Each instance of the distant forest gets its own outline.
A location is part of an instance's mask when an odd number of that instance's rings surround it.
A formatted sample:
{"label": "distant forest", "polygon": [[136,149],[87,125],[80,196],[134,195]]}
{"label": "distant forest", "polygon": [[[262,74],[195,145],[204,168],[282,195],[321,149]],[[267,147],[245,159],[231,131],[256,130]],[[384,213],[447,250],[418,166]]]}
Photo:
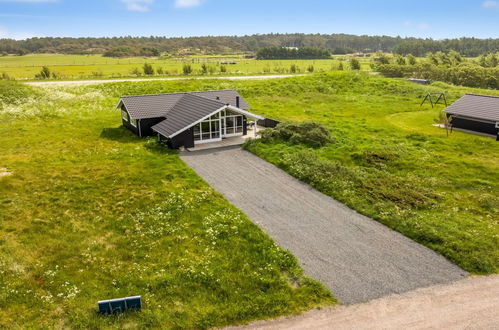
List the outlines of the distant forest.
{"label": "distant forest", "polygon": [[334,54],[343,54],[357,52],[371,52],[378,51],[393,52],[404,55],[411,54],[418,56],[423,56],[427,53],[440,51],[447,52],[454,50],[465,56],[477,56],[484,53],[499,52],[499,39],[485,39],[467,38],[439,40],[382,36],[361,36],[342,34],[259,34],[246,36],[212,36],[179,38],[157,37],[124,37],[102,38],[32,38],[24,40],[0,39],[0,54],[15,54],[22,55],[30,53],[92,54],[106,54],[110,56],[155,56],[158,52],[179,53],[202,53],[223,54],[245,52],[255,52],[262,48],[271,47],[311,47],[327,49]]}

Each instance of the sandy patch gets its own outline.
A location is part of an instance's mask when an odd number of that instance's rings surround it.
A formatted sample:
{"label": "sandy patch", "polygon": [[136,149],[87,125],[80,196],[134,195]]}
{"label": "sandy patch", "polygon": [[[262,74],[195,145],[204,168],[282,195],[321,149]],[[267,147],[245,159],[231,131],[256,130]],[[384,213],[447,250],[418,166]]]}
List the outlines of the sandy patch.
{"label": "sandy patch", "polygon": [[499,329],[499,275],[468,278],[448,285],[441,285],[415,290],[404,294],[388,296],[362,304],[327,308],[320,310],[313,310],[298,316],[266,321],[261,321],[242,327],[234,327],[229,329],[327,329],[486,329]]}

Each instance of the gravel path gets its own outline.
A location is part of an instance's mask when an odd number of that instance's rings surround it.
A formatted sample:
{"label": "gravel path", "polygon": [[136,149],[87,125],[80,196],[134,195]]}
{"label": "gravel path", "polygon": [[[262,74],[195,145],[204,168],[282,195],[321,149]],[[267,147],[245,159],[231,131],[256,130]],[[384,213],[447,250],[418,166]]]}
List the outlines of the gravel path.
{"label": "gravel path", "polygon": [[471,330],[499,329],[499,276],[471,278],[445,285],[441,285],[420,289],[399,295],[393,295],[362,304],[347,306],[342,306],[310,311],[299,316],[285,318],[267,321],[259,321],[247,326],[227,328],[234,330],[305,330],[334,329],[338,330],[355,329],[385,330],[414,329],[434,329]]}
{"label": "gravel path", "polygon": [[274,79],[294,77],[299,76],[303,76],[303,74],[297,74],[293,75],[270,75],[248,76],[235,76],[215,77],[211,76],[197,77],[191,77],[153,78],[137,78],[115,79],[89,80],[58,81],[48,81],[26,82],[26,84],[33,86],[48,86],[79,85],[101,84],[104,83],[127,82],[161,81],[195,80],[206,79],[238,80],[259,80]]}
{"label": "gravel path", "polygon": [[281,246],[291,251],[298,259],[307,274],[319,280],[332,290],[334,296],[346,304],[364,302],[390,294],[406,292],[418,288],[441,283],[447,283],[466,277],[467,273],[438,254],[373,220],[359,214],[340,203],[292,177],[273,165],[246,151],[234,147],[230,148],[193,152],[183,151],[180,157],[214,188],[223,194],[234,205],[245,213]]}

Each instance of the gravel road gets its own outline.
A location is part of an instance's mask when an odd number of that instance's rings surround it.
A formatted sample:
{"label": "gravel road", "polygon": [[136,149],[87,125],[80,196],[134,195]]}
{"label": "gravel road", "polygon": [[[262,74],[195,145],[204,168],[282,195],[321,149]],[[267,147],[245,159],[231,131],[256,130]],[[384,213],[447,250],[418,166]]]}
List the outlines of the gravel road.
{"label": "gravel road", "polygon": [[499,329],[499,276],[469,278],[446,285],[440,285],[420,289],[399,295],[393,295],[357,305],[333,307],[320,310],[313,310],[298,316],[266,321],[259,321],[247,326],[227,328],[233,330],[309,330],[332,329],[339,330],[356,329],[383,330],[416,329],[489,330]]}
{"label": "gravel road", "polygon": [[342,303],[349,304],[364,302],[391,294],[410,291],[417,288],[455,281],[466,277],[467,273],[436,253],[377,222],[358,213],[307,185],[295,179],[280,169],[252,154],[237,147],[193,152],[185,151],[179,156],[215,189],[224,195],[234,205],[248,215],[250,219],[270,235],[280,246],[289,250],[296,256],[307,274],[325,284]]}
{"label": "gravel road", "polygon": [[82,85],[101,84],[105,83],[126,82],[134,82],[157,81],[168,81],[189,80],[211,79],[234,80],[259,80],[274,79],[294,77],[299,76],[303,76],[303,74],[293,75],[271,75],[249,76],[235,76],[215,77],[211,76],[199,77],[191,77],[153,78],[136,78],[96,80],[84,80],[62,81],[46,81],[26,82],[26,84],[33,86],[51,86],[78,85]]}

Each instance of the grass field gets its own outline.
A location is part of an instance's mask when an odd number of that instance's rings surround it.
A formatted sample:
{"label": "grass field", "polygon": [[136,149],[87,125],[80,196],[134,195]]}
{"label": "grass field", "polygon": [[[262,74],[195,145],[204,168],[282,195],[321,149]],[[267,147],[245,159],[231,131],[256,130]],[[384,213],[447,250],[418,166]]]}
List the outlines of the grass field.
{"label": "grass field", "polygon": [[[268,236],[204,182],[178,158],[176,153],[159,147],[154,139],[142,140],[120,127],[120,115],[114,108],[118,95],[134,92],[157,92],[159,86],[172,91],[208,88],[208,84],[111,84],[105,87],[32,89],[0,81],[0,309],[0,328],[207,328],[297,312],[335,302],[327,290],[315,281],[304,276],[294,257],[274,244]],[[96,311],[97,300],[141,294],[144,302],[144,311],[118,316],[99,316]]]}
{"label": "grass field", "polygon": [[249,143],[248,149],[329,195],[438,252],[468,271],[482,274],[497,273],[499,268],[499,144],[494,139],[456,132],[447,137],[445,130],[432,126],[443,106],[433,109],[428,105],[420,108],[421,97],[428,91],[445,92],[451,103],[466,92],[499,95],[499,91],[465,89],[437,83],[430,87],[413,84],[404,81],[371,76],[367,74],[337,73],[280,82],[268,82],[266,88],[249,91],[251,104],[264,115],[280,120],[320,122],[331,129],[336,142],[324,147],[313,149],[281,141]]}
{"label": "grass field", "polygon": [[[260,74],[275,74],[290,73],[291,65],[296,65],[297,73],[305,73],[309,67],[313,66],[315,72],[326,72],[336,70],[341,62],[337,59],[325,60],[262,60],[246,59],[238,55],[224,56],[189,56],[181,58],[110,58],[99,55],[64,55],[36,54],[38,55],[14,56],[6,56],[0,57],[0,74],[5,73],[14,79],[33,79],[40,71],[43,66],[47,66],[51,71],[56,73],[59,79],[83,79],[99,77],[112,78],[135,76],[132,72],[136,68],[142,71],[143,63],[150,63],[156,71],[160,67],[163,71],[162,76],[177,76],[183,74],[183,64],[191,64],[193,71],[191,75],[202,75],[201,66],[206,63],[208,71],[206,75],[237,75]],[[369,70],[369,60],[365,59],[361,61],[363,69]],[[224,65],[226,72],[220,72],[221,62],[235,62],[237,63]],[[348,63],[344,62],[345,69],[348,68]]]}
{"label": "grass field", "polygon": [[[359,73],[337,72],[269,81],[188,80],[171,82],[112,83],[95,86],[76,87],[14,88],[0,86],[3,103],[0,112],[0,166],[13,175],[0,177],[0,327],[84,327],[159,327],[198,328],[223,325],[296,312],[334,301],[322,286],[303,276],[294,258],[274,245],[268,237],[182,163],[175,153],[159,148],[153,140],[140,140],[120,128],[120,115],[113,108],[120,95],[231,88],[236,88],[252,106],[255,113],[282,120],[321,122],[331,129],[335,142],[318,150],[279,141],[267,144],[253,141],[247,148],[337,199],[435,250],[465,269],[475,273],[498,273],[499,259],[499,144],[492,139],[456,132],[447,137],[444,130],[432,126],[441,108],[418,107],[421,97],[428,91],[446,91],[451,102],[467,91],[499,95],[497,91],[471,90],[438,83],[426,86]],[[115,317],[100,317],[95,312],[96,300],[142,293],[145,301],[144,311]]]}

